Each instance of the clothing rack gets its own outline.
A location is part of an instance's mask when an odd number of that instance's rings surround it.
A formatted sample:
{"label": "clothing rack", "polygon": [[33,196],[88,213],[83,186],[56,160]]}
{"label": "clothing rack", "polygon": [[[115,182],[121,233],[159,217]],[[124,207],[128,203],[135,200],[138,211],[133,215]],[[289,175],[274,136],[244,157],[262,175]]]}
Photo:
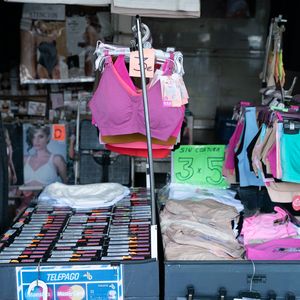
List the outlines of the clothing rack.
{"label": "clothing rack", "polygon": [[[146,85],[145,69],[142,67],[140,69],[141,74],[142,88],[144,109],[147,143],[148,157],[146,167],[146,179],[149,173],[150,187],[151,209],[151,254],[152,258],[157,258],[157,233],[156,216],[155,189],[155,185],[153,165],[152,144],[151,139],[150,122],[148,106],[148,99]],[[137,33],[138,49],[140,66],[145,66],[144,65],[143,46],[142,42],[141,29],[141,19],[137,14],[136,19],[136,27]]]}
{"label": "clothing rack", "polygon": [[[146,177],[148,173],[150,176],[150,186],[151,208],[151,225],[155,225],[156,221],[155,198],[155,187],[154,174],[153,165],[152,144],[151,139],[150,122],[148,106],[148,99],[146,85],[146,81],[145,72],[144,68],[140,68],[142,85],[142,89],[144,109],[145,120],[146,130],[147,143],[148,157],[146,169]],[[140,66],[144,66],[144,61],[143,48],[141,30],[141,19],[137,14],[136,19],[136,27],[137,31],[138,49]]]}

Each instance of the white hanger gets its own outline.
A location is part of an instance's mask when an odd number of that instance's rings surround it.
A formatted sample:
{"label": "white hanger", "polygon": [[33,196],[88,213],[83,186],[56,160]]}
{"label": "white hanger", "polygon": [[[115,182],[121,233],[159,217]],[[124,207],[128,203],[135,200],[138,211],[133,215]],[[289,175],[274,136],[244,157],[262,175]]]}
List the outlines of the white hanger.
{"label": "white hanger", "polygon": [[43,295],[42,300],[47,300],[48,296],[48,289],[46,283],[40,280],[37,280],[33,281],[29,286],[28,291],[27,293],[29,297],[31,291],[35,289],[34,288],[38,286],[38,287],[42,287],[43,293]]}
{"label": "white hanger", "polygon": [[[105,60],[105,51],[107,51],[107,54],[112,56],[125,55],[125,57],[130,57],[130,48],[128,47],[121,47],[110,45],[104,43],[99,40],[97,43],[95,52],[93,53],[97,55],[97,58],[95,62],[95,70],[100,69],[98,70],[103,71],[104,64]],[[179,51],[175,51],[174,53],[173,51],[174,57],[174,73],[177,73],[183,76],[185,72],[184,73],[183,62],[183,56],[181,52]],[[156,62],[162,64],[165,60],[170,58],[170,52],[165,52],[161,50],[160,50],[155,49],[155,54]]]}

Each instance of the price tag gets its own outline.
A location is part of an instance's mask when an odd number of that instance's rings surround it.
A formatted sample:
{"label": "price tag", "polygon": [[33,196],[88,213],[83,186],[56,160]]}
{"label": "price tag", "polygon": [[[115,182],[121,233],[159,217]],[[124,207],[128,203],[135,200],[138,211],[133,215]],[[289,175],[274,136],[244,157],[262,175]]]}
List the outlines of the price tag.
{"label": "price tag", "polygon": [[225,145],[206,145],[204,146],[192,145],[190,146],[182,146],[174,152],[172,182],[184,184],[185,183],[205,187],[225,189],[229,186],[228,184],[222,175],[222,167],[224,160],[224,151]]}
{"label": "price tag", "polygon": [[65,129],[65,125],[53,124],[53,140],[56,141],[64,141],[66,137]]}
{"label": "price tag", "polygon": [[[144,63],[145,77],[150,78],[152,78],[154,75],[155,52],[155,49],[143,49]],[[129,75],[133,77],[141,77],[140,66],[139,54],[138,51],[135,51],[130,53],[130,58]]]}

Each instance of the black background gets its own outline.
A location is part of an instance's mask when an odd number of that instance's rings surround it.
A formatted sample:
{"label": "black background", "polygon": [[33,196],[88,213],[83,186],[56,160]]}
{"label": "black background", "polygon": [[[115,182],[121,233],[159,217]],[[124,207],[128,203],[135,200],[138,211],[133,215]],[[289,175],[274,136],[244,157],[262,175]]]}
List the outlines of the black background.
{"label": "black background", "polygon": [[[6,71],[19,64],[20,50],[20,31],[19,29],[22,12],[22,4],[6,2],[4,0],[0,0],[0,73]],[[284,55],[283,57],[285,69],[288,70],[300,72],[300,60],[299,56],[300,38],[300,19],[299,15],[300,9],[300,1],[292,0],[270,0],[270,18],[280,15],[289,21],[284,24],[286,28],[286,31],[283,36],[283,43]],[[213,0],[207,1],[203,0],[201,3],[202,7],[201,8],[202,16],[206,18],[206,13],[210,8],[204,6],[209,2],[211,7],[213,3],[217,3],[221,0]],[[253,7],[254,0],[248,0],[251,15],[255,14]],[[224,4],[227,0],[223,0]]]}

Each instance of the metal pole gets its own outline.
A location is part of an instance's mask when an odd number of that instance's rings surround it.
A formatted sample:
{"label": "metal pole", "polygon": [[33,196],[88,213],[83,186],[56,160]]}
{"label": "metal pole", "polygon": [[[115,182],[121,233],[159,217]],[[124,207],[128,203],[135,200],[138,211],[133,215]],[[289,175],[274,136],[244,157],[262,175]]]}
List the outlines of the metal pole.
{"label": "metal pole", "polygon": [[87,99],[92,98],[92,95],[85,95],[87,96],[83,96],[78,102],[77,114],[76,127],[76,137],[74,151],[74,156],[75,166],[74,164],[75,170],[75,185],[79,184],[78,183],[79,177],[79,144],[80,144],[79,140],[80,122],[80,109],[82,101]]}
{"label": "metal pole", "polygon": [[155,214],[155,186],[153,164],[152,145],[151,140],[150,123],[148,105],[147,91],[146,86],[146,82],[144,66],[144,62],[143,49],[141,31],[141,21],[139,17],[140,16],[136,16],[136,23],[137,33],[138,47],[140,66],[142,86],[143,98],[144,110],[146,130],[147,143],[148,153],[149,164],[150,182],[150,186],[151,208],[152,212],[151,217],[151,225],[155,225],[156,221]]}

